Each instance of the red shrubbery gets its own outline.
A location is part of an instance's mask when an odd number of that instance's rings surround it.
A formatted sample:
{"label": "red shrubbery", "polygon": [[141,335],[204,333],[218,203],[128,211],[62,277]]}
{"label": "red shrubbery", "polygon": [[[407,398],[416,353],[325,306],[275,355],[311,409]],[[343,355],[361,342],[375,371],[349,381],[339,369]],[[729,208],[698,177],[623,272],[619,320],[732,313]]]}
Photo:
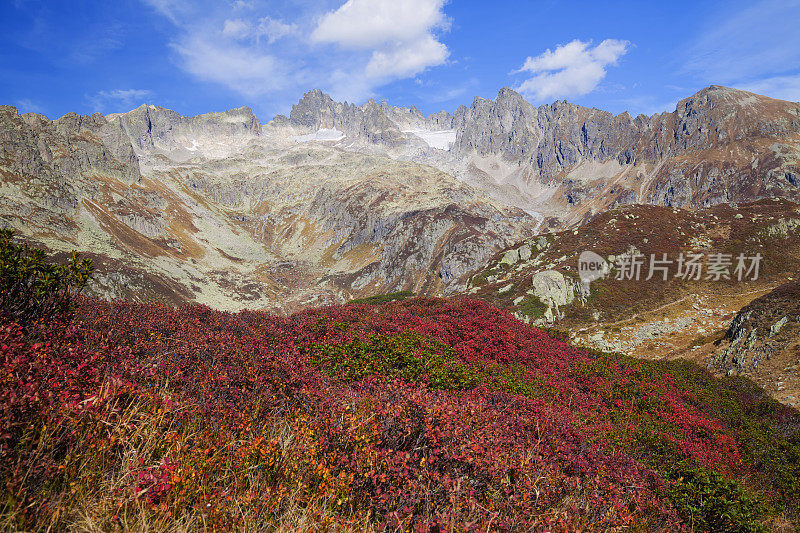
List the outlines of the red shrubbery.
{"label": "red shrubbery", "polygon": [[[742,385],[720,382],[693,366],[650,363],[578,350],[481,302],[417,298],[378,306],[352,305],[312,310],[286,318],[255,312],[228,314],[197,306],[174,308],[80,300],[75,326],[54,322],[37,331],[41,342],[31,344],[12,323],[2,327],[0,471],[4,480],[5,522],[24,528],[86,524],[107,529],[125,528],[144,520],[153,527],[180,524],[188,528],[287,528],[432,531],[637,528],[668,530],[755,526],[760,498],[776,506],[769,512],[789,516],[797,498],[797,416]],[[741,498],[742,516],[721,516],[705,503],[717,497],[723,480],[726,498]],[[693,476],[676,472],[697,472],[703,487],[686,485]],[[757,445],[766,439],[778,444],[775,453]]]}

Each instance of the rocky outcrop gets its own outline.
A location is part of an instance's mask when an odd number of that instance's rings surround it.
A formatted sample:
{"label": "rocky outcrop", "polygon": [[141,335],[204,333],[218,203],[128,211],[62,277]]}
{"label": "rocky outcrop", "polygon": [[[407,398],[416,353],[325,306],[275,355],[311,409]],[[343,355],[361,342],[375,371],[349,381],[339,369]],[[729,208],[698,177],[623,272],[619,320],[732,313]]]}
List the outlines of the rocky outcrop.
{"label": "rocky outcrop", "polygon": [[551,323],[557,318],[564,317],[561,308],[572,303],[575,299],[573,284],[566,280],[563,274],[554,270],[547,270],[533,275],[532,282],[532,292],[547,308],[544,313],[544,317],[546,321]]}
{"label": "rocky outcrop", "polygon": [[7,164],[7,171],[19,176],[48,181],[54,184],[65,184],[79,175],[98,173],[110,175],[129,181],[136,181],[140,175],[138,158],[128,143],[120,140],[115,131],[101,114],[86,116],[69,113],[52,122],[42,115],[31,113],[19,115],[13,106],[0,106],[0,156]]}
{"label": "rocky outcrop", "polygon": [[211,138],[221,141],[239,137],[258,136],[261,131],[261,124],[248,106],[217,113],[208,113],[186,118],[173,110],[151,105],[143,105],[127,113],[110,115],[106,117],[111,126],[116,129],[122,140],[122,134],[129,139],[134,148],[140,152],[152,152],[157,150],[169,152],[178,149],[197,150],[197,145],[191,145],[191,140]]}
{"label": "rocky outcrop", "polygon": [[303,97],[292,109],[289,117],[292,124],[310,131],[325,129],[333,129],[341,131],[351,137],[364,140],[370,143],[392,146],[401,144],[406,141],[397,123],[390,119],[387,113],[391,115],[397,120],[423,122],[421,113],[417,116],[409,110],[404,113],[400,110],[387,105],[381,106],[373,98],[362,106],[352,104],[335,102],[327,95],[318,90],[307,92]]}
{"label": "rocky outcrop", "polygon": [[800,337],[800,283],[794,282],[780,286],[766,295],[756,299],[737,313],[721,342],[724,346],[718,350],[709,363],[715,370],[729,374],[740,373],[751,373],[758,370],[761,364],[783,350]]}
{"label": "rocky outcrop", "polygon": [[448,111],[441,111],[440,112],[434,113],[425,118],[425,125],[432,130],[448,130],[453,128],[453,117]]}
{"label": "rocky outcrop", "polygon": [[136,184],[141,178],[139,161],[129,142],[119,142],[119,137],[101,114],[82,116],[70,113],[52,122],[42,115],[30,113],[20,116],[12,106],[1,106],[0,111],[0,176],[5,191],[0,197],[0,218],[4,227],[19,227],[26,235],[55,233],[66,241],[74,239],[76,230],[74,218],[82,197],[90,199],[96,197],[98,186],[107,179]]}

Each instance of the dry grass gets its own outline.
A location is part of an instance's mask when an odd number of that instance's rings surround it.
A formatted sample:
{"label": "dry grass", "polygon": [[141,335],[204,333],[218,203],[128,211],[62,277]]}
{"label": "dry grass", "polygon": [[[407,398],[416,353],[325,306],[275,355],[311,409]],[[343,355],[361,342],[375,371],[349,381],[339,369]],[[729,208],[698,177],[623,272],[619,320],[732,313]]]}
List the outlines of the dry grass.
{"label": "dry grass", "polygon": [[[23,483],[42,488],[48,481],[35,480],[34,466],[60,462],[59,471],[71,473],[53,490],[45,490],[44,498],[28,505],[26,511],[36,517],[36,523],[20,526],[20,510],[8,502],[0,508],[0,530],[33,532],[68,531],[85,532],[130,531],[156,533],[216,530],[285,532],[302,531],[360,532],[374,529],[367,519],[353,520],[342,526],[341,510],[335,512],[331,501],[336,496],[325,496],[309,500],[297,487],[283,499],[278,513],[266,513],[253,501],[274,499],[273,483],[268,474],[255,465],[242,474],[237,455],[221,453],[223,458],[217,469],[229,477],[243,480],[248,490],[218,505],[213,502],[206,504],[206,513],[187,505],[172,507],[154,504],[142,498],[147,489],[131,492],[133,474],[140,459],[168,455],[171,450],[185,450],[197,444],[198,431],[191,427],[177,428],[172,413],[139,401],[123,406],[116,402],[105,407],[108,413],[117,413],[112,423],[101,421],[92,427],[78,427],[82,432],[80,440],[74,443],[64,460],[57,459],[61,451],[56,444],[74,424],[43,426],[27,457],[28,471],[22,477]],[[271,441],[278,443],[279,460],[287,470],[303,468],[291,463],[297,459],[293,452],[297,437],[292,427],[292,421],[288,416],[264,427],[259,438],[231,443],[240,449],[256,442]],[[218,492],[220,479],[209,478],[205,480],[198,479],[196,490],[209,495]],[[217,510],[225,514],[224,527],[219,527]],[[159,395],[168,396],[166,385]],[[104,387],[98,396],[106,395],[108,388]]]}

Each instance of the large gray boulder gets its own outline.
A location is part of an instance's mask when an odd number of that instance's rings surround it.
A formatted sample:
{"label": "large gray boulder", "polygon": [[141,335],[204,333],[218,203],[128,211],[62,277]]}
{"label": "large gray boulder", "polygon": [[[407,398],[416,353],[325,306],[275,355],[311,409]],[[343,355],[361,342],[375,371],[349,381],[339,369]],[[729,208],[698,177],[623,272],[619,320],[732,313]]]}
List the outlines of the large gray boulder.
{"label": "large gray boulder", "polygon": [[552,270],[535,273],[532,280],[532,292],[547,308],[545,312],[545,318],[548,322],[552,322],[557,318],[564,317],[560,308],[573,302],[575,298],[575,294],[572,282],[568,281],[560,272]]}

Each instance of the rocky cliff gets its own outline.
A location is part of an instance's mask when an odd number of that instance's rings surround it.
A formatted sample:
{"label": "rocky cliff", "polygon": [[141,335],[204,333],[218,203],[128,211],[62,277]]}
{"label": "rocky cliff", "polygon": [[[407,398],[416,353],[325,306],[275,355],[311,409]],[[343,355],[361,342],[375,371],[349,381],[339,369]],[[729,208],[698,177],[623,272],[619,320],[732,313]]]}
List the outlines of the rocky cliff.
{"label": "rocky cliff", "polygon": [[[362,139],[368,142],[393,147],[403,143],[405,139],[399,127],[406,119],[415,118],[411,113],[392,112],[394,108],[382,107],[374,100],[370,100],[362,106],[352,104],[335,102],[327,95],[318,90],[314,90],[305,94],[301,100],[293,107],[289,117],[292,125],[312,131],[326,129],[340,131],[353,138]],[[398,122],[393,121],[387,115],[388,111]]]}
{"label": "rocky cliff", "polygon": [[[235,140],[246,140],[261,133],[261,123],[247,106],[218,113],[208,113],[192,117],[185,117],[174,111],[161,107],[149,105],[143,105],[125,114],[113,114],[106,117],[108,128],[119,132],[120,145],[130,144],[140,153],[145,152],[149,153],[158,152],[169,154],[173,158],[190,156],[201,147],[218,155],[227,155],[228,151],[214,151],[211,146],[200,146],[198,143],[211,140],[218,145],[235,144]],[[126,144],[125,137],[131,142]]]}
{"label": "rocky cliff", "polygon": [[772,291],[754,300],[739,311],[731,322],[723,338],[716,343],[720,346],[709,360],[709,367],[717,372],[733,375],[744,375],[750,377],[769,390],[778,398],[793,405],[800,403],[800,283],[795,281],[781,285]]}
{"label": "rocky cliff", "polygon": [[725,344],[711,363],[716,369],[729,373],[746,373],[756,371],[761,364],[786,348],[793,341],[797,341],[800,334],[800,283],[792,282],[780,286],[771,292],[755,300],[740,310],[734,318],[720,343]]}

